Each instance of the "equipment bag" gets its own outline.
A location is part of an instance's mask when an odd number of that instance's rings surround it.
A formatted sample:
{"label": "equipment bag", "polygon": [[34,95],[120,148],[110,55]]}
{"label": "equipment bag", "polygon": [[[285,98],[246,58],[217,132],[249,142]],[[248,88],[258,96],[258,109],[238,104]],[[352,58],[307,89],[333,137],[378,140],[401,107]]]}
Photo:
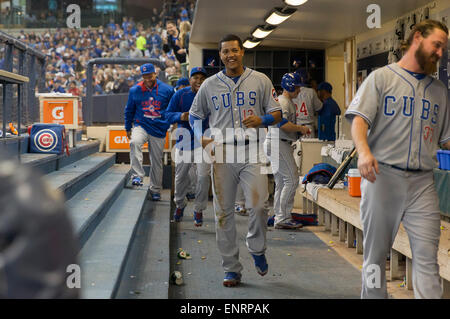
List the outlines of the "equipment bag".
{"label": "equipment bag", "polygon": [[30,135],[30,153],[63,154],[65,149],[69,156],[69,149],[65,130],[65,126],[60,124],[51,124],[37,123],[32,125],[29,133]]}

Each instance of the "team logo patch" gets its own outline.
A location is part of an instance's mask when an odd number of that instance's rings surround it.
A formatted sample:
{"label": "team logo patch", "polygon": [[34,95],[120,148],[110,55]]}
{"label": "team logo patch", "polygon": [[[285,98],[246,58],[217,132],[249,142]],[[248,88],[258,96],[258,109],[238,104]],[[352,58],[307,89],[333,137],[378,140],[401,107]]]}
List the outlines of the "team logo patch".
{"label": "team logo patch", "polygon": [[47,152],[51,151],[57,146],[58,142],[58,137],[56,133],[52,130],[48,129],[45,129],[40,131],[35,135],[34,140],[36,146],[39,150],[43,152]]}
{"label": "team logo patch", "polygon": [[356,95],[350,105],[351,106],[357,106],[360,102],[360,96],[358,95]]}
{"label": "team logo patch", "polygon": [[272,95],[275,101],[278,102],[278,99],[276,91],[273,87],[272,91]]}

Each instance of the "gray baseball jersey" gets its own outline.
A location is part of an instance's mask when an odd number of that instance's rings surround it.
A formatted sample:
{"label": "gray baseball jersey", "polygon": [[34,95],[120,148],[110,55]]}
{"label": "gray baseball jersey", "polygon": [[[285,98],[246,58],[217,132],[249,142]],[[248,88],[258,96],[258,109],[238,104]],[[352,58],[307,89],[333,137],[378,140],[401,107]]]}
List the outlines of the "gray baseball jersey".
{"label": "gray baseball jersey", "polygon": [[428,76],[421,80],[419,80],[395,63],[394,63],[372,72],[362,84],[345,114],[346,118],[352,119],[354,115],[358,115],[365,119],[369,125],[368,144],[373,154],[378,161],[389,165],[393,165],[405,169],[431,170],[437,166],[436,153],[439,143],[444,143],[450,139],[450,107],[446,88],[440,81]]}
{"label": "gray baseball jersey", "polygon": [[[446,88],[441,82],[429,76],[419,79],[394,62],[371,73],[358,90],[346,113],[346,117],[351,120],[354,116],[361,116],[369,124],[368,144],[373,154],[379,163],[379,173],[373,183],[363,178],[361,182],[361,202],[360,207],[363,232],[364,253],[361,298],[388,298],[385,273],[386,256],[391,248],[401,221],[410,239],[413,258],[413,285],[416,298],[440,298],[442,293],[440,285],[439,268],[437,261],[437,255],[440,233],[440,213],[437,194],[434,184],[432,170],[436,165],[435,155],[438,143],[450,140],[450,113]],[[380,284],[377,288],[370,281],[374,265],[380,267]],[[421,170],[413,173],[398,169]]]}
{"label": "gray baseball jersey", "polygon": [[316,114],[322,107],[322,103],[318,97],[316,92],[313,88],[301,87],[300,94],[292,101],[296,106],[296,111],[297,121],[295,124],[301,125],[310,124],[315,124]]}
{"label": "gray baseball jersey", "polygon": [[[278,97],[280,105],[282,109],[283,114],[283,118],[287,119],[290,122],[295,124],[296,122],[296,113],[295,104],[288,98],[282,95]],[[281,129],[279,131],[279,138],[291,141],[295,141],[297,138],[297,134],[294,132],[289,132],[291,133],[286,132]],[[269,131],[266,137],[268,139],[272,138],[271,129],[272,128],[279,128],[278,125],[271,125],[273,126],[269,126]]]}
{"label": "gray baseball jersey", "polygon": [[[221,71],[205,80],[198,92],[194,100],[190,110],[190,114],[200,119],[204,119],[209,116],[209,124],[211,128],[217,128],[221,130],[224,138],[229,139],[225,142],[233,142],[233,137],[226,136],[226,128],[247,128],[241,123],[245,118],[252,115],[256,115],[260,116],[274,111],[281,110],[275,90],[269,78],[263,73],[247,68],[236,83]],[[215,142],[224,142],[218,140],[216,137]]]}

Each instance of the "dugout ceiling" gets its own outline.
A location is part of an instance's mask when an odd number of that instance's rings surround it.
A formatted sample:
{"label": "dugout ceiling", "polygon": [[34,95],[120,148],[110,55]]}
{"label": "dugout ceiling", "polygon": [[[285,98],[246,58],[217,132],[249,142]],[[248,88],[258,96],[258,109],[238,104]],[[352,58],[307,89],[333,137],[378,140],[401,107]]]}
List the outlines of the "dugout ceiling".
{"label": "dugout ceiling", "polygon": [[[371,14],[366,12],[367,6],[372,3],[377,4],[381,7],[381,21],[382,25],[419,7],[429,4],[431,0],[309,0],[304,4],[287,20],[277,27],[259,46],[320,49],[324,49],[347,38],[370,30],[366,26],[366,18]],[[252,31],[257,25],[264,24],[264,18],[273,7],[282,7],[285,3],[281,0],[198,0],[191,35],[191,41],[195,43],[217,43],[224,34],[233,33],[244,39],[250,35]]]}

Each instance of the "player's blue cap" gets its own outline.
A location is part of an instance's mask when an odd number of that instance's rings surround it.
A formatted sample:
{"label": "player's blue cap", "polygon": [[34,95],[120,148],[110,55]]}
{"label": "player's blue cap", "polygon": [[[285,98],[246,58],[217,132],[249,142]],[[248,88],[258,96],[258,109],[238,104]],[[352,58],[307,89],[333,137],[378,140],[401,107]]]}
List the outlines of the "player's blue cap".
{"label": "player's blue cap", "polygon": [[183,85],[188,86],[190,85],[189,80],[187,78],[183,77],[181,78],[177,81],[176,86],[177,89],[181,86]]}
{"label": "player's blue cap", "polygon": [[332,85],[330,83],[326,82],[323,82],[319,84],[317,88],[318,92],[320,90],[324,90],[330,92],[328,93],[332,93]]}
{"label": "player's blue cap", "polygon": [[294,72],[293,74],[296,80],[299,84],[297,85],[302,86],[306,86],[306,76],[307,78],[306,72],[300,72],[302,73]]}
{"label": "player's blue cap", "polygon": [[149,63],[145,64],[143,64],[140,68],[141,74],[144,75],[146,74],[155,73],[155,68],[153,64]]}
{"label": "player's blue cap", "polygon": [[190,77],[191,77],[196,74],[198,73],[205,74],[203,75],[207,76],[207,74],[206,70],[202,67],[196,67],[192,68],[192,69],[190,73]]}
{"label": "player's blue cap", "polygon": [[300,84],[299,77],[296,76],[292,73],[287,73],[282,76],[281,84],[282,88],[289,92],[294,92],[296,86],[300,86]]}

